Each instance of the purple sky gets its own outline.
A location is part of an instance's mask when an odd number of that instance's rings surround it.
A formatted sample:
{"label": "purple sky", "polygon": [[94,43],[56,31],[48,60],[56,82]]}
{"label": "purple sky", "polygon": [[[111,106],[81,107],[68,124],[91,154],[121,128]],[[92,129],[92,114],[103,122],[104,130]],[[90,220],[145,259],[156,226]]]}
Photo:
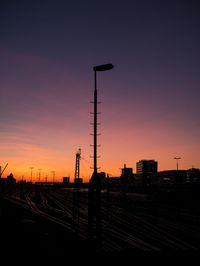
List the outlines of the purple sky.
{"label": "purple sky", "polygon": [[29,176],[29,166],[34,165],[35,169],[42,168],[44,173],[49,175],[50,170],[56,170],[59,176],[66,175],[74,176],[75,154],[79,147],[83,148],[82,173],[86,179],[91,175],[90,169],[92,150],[90,146],[92,142],[90,124],[92,107],[89,103],[93,96],[93,65],[112,63],[116,66],[112,71],[98,73],[98,81],[99,97],[102,103],[99,107],[102,114],[100,118],[102,135],[99,140],[102,145],[99,152],[102,157],[99,161],[103,171],[116,175],[120,173],[119,168],[125,163],[135,169],[135,162],[141,159],[158,159],[160,169],[175,168],[174,156],[181,156],[182,168],[200,167],[200,146],[199,142],[200,130],[199,116],[200,112],[199,98],[200,94],[199,84],[200,78],[200,34],[199,1],[133,1],[35,1],[8,1],[0,3],[0,25],[1,29],[0,40],[0,86],[1,90],[0,105],[0,119],[1,123],[0,140],[0,155],[1,165],[9,162],[9,170],[19,175]]}

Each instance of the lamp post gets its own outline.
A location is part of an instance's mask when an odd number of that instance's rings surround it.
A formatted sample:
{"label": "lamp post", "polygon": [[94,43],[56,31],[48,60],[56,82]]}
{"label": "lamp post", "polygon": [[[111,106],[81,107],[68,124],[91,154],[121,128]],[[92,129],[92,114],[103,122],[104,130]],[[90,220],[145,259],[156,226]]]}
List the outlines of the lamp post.
{"label": "lamp post", "polygon": [[101,183],[100,178],[97,171],[97,117],[97,72],[100,71],[105,71],[113,69],[115,67],[111,64],[104,64],[106,65],[101,65],[93,67],[94,73],[94,111],[93,116],[94,114],[93,127],[93,138],[94,136],[93,143],[93,173],[90,181],[88,199],[88,223],[89,239],[93,241],[94,240],[95,240],[97,245],[101,245]]}
{"label": "lamp post", "polygon": [[53,180],[52,182],[54,185],[55,181],[55,171],[54,170],[50,172],[53,174]]}
{"label": "lamp post", "polygon": [[182,159],[179,157],[174,157],[175,160],[177,160],[177,172],[178,170],[178,160]]}
{"label": "lamp post", "polygon": [[96,66],[93,68],[94,72],[94,173],[97,173],[97,76],[96,72],[99,71],[106,71],[111,69],[115,67],[111,64],[106,64],[104,65]]}
{"label": "lamp post", "polygon": [[34,168],[35,167],[30,167],[31,171],[31,184],[32,182],[32,171]]}
{"label": "lamp post", "polygon": [[39,183],[40,183],[41,171],[43,169],[39,168],[38,171],[39,171],[38,178]]}

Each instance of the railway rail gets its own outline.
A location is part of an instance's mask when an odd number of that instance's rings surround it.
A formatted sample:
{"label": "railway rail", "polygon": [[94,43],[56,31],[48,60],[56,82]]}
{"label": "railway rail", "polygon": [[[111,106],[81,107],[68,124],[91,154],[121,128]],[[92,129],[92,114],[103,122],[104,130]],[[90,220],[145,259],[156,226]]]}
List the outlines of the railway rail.
{"label": "railway rail", "polygon": [[[180,219],[172,219],[172,214],[177,212],[174,206],[164,206],[154,205],[150,203],[146,204],[137,204],[131,211],[118,205],[113,198],[108,208],[106,197],[103,197],[101,210],[102,214],[102,249],[105,251],[122,251],[127,248],[135,250],[148,251],[177,250],[198,250],[200,247],[200,231],[198,221],[200,221],[200,211],[197,210],[193,212],[184,208],[177,210]],[[4,195],[4,198],[46,219],[63,227],[67,230],[79,235],[82,239],[87,239],[88,221],[87,205],[88,203],[87,193],[83,192],[80,194],[79,211],[79,221],[76,225],[73,219],[73,190],[67,191],[52,188],[52,189],[37,188],[29,189],[14,190],[9,193],[7,191]],[[196,224],[192,223],[195,219]],[[183,218],[181,221],[181,215]]]}

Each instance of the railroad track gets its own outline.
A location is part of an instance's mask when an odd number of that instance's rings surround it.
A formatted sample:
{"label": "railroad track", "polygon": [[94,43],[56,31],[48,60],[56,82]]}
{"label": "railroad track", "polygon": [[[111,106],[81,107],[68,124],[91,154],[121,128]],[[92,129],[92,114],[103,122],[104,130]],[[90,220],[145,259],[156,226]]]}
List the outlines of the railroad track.
{"label": "railroad track", "polygon": [[[106,206],[106,201],[102,200],[102,242],[103,250],[112,251],[122,251],[127,248],[144,251],[175,250],[195,250],[199,249],[200,243],[200,231],[197,226],[191,225],[186,223],[168,219],[166,211],[171,209],[166,207],[166,210],[161,212],[157,209],[149,205],[149,209],[138,205],[132,212],[118,206],[110,204],[109,209]],[[79,208],[79,223],[75,226],[73,218],[73,191],[69,193],[67,192],[64,193],[56,190],[48,191],[40,189],[42,190],[37,191],[37,198],[35,191],[27,190],[21,191],[13,191],[10,195],[6,194],[6,198],[16,204],[33,212],[38,215],[59,225],[65,228],[69,231],[79,234],[79,236],[85,239],[87,238],[88,219],[87,214],[87,194],[81,194]],[[188,213],[181,210],[182,214]],[[172,207],[171,213],[174,211]]]}

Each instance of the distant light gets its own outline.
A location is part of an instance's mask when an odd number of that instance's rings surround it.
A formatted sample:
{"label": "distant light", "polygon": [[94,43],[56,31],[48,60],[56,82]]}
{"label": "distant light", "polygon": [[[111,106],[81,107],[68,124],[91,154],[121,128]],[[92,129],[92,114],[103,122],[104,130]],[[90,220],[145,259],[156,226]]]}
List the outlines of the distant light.
{"label": "distant light", "polygon": [[93,67],[93,70],[96,71],[104,71],[109,70],[114,68],[114,65],[110,64],[103,64],[105,65],[101,65]]}

